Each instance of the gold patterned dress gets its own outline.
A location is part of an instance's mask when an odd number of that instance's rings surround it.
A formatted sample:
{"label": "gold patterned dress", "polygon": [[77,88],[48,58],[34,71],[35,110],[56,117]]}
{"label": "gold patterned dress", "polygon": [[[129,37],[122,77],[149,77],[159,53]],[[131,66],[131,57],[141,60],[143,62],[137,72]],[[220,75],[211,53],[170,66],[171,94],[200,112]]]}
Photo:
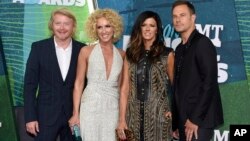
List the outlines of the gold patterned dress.
{"label": "gold patterned dress", "polygon": [[168,54],[173,50],[168,47],[160,56],[156,61],[152,62],[149,58],[149,51],[145,50],[138,63],[137,64],[129,63],[130,79],[130,92],[128,100],[128,106],[126,118],[129,129],[133,131],[136,141],[170,141],[171,135],[171,126],[172,122],[170,118],[166,118],[165,113],[170,111],[169,93],[169,89],[170,85],[168,77],[166,73],[167,61]]}

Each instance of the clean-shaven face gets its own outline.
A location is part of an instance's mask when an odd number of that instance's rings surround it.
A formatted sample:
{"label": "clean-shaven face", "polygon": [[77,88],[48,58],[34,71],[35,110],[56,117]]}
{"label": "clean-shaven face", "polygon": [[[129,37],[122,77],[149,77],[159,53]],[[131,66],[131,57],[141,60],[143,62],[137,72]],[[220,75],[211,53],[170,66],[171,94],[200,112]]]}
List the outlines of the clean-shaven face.
{"label": "clean-shaven face", "polygon": [[157,24],[154,18],[149,18],[145,20],[141,26],[141,29],[143,40],[148,41],[154,41],[156,39],[157,29]]}
{"label": "clean-shaven face", "polygon": [[112,26],[108,20],[106,18],[102,17],[103,18],[99,18],[97,21],[96,28],[98,37],[100,42],[105,42],[103,43],[112,42],[113,37],[114,33],[114,30]]}

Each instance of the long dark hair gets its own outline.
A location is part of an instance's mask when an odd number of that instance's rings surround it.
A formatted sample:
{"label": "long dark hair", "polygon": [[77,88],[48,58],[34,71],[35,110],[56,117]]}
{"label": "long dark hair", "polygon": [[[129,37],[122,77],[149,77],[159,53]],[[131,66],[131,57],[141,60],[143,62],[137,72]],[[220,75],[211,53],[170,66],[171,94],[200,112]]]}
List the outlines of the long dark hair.
{"label": "long dark hair", "polygon": [[153,18],[156,22],[157,26],[157,31],[156,38],[151,48],[149,56],[151,61],[154,61],[161,53],[164,49],[165,48],[163,34],[163,29],[161,20],[158,14],[152,11],[144,11],[138,16],[133,26],[131,35],[130,40],[128,44],[128,48],[126,52],[127,58],[129,62],[136,63],[139,61],[140,57],[140,56],[144,50],[144,46],[142,34],[141,27],[145,20],[149,18]]}

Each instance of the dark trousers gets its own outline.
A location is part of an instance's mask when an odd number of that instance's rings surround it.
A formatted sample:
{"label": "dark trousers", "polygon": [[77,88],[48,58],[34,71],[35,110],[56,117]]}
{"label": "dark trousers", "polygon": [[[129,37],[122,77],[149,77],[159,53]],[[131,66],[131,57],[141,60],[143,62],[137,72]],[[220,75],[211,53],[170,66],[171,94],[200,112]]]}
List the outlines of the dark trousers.
{"label": "dark trousers", "polygon": [[[192,141],[210,141],[212,138],[214,129],[210,128],[204,128],[200,127],[199,129],[198,127],[198,139],[195,139],[195,136],[193,135]],[[179,141],[186,141],[185,128],[183,127],[181,128],[179,128],[179,133],[180,137]]]}
{"label": "dark trousers", "polygon": [[74,141],[74,139],[69,126],[68,124],[68,120],[67,120],[65,115],[64,112],[61,112],[61,114],[57,121],[52,125],[45,125],[39,124],[39,132],[37,136],[35,137],[35,141],[56,141],[56,140],[58,136],[60,137],[60,141]]}

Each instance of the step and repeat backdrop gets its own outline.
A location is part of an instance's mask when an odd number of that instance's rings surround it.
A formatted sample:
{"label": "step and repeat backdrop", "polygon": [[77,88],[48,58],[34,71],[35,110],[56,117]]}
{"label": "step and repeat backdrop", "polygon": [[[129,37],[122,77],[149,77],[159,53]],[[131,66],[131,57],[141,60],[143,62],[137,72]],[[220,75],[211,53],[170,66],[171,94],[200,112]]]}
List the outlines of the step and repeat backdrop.
{"label": "step and repeat backdrop", "polygon": [[[0,140],[13,141],[22,140],[27,141],[28,139],[22,136],[28,136],[25,132],[23,120],[23,79],[27,60],[32,42],[49,37],[48,22],[51,11],[59,7],[67,7],[74,13],[77,19],[77,30],[76,39],[83,42],[88,42],[84,30],[84,24],[89,14],[96,8],[111,8],[116,10],[123,18],[124,26],[125,30],[121,39],[116,45],[125,50],[130,36],[131,29],[134,23],[135,18],[144,10],[151,10],[157,12],[161,17],[164,27],[164,34],[166,45],[175,49],[180,41],[180,37],[174,30],[171,21],[171,5],[174,0],[127,0],[123,1],[119,0],[1,0],[0,3],[0,108]],[[250,115],[249,111],[250,99],[249,85],[250,71],[250,29],[249,31],[250,14],[249,10],[250,6],[250,0],[241,1],[239,0],[189,0],[195,5],[197,14],[196,27],[198,31],[210,38],[217,49],[218,73],[218,81],[220,84],[220,88],[223,106],[225,122],[224,125],[215,130],[213,140],[216,141],[229,141],[229,128],[231,124],[250,124]]]}

